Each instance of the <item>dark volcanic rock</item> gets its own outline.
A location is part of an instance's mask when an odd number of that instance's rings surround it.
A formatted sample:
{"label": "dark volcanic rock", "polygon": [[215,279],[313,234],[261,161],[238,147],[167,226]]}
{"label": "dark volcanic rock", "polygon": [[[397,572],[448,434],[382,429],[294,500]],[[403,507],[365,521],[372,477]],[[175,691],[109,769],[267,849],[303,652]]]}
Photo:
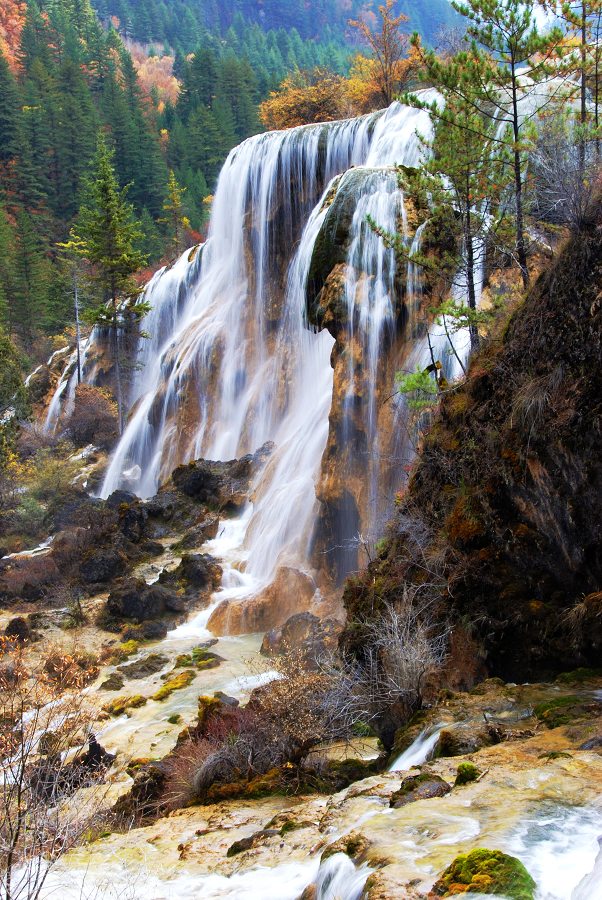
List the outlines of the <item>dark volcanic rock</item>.
{"label": "dark volcanic rock", "polygon": [[111,673],[106,679],[105,681],[100,684],[98,690],[109,691],[118,691],[122,689],[124,685],[124,678],[116,673]]}
{"label": "dark volcanic rock", "polygon": [[223,462],[200,460],[176,468],[172,474],[171,481],[175,487],[185,495],[211,507],[228,511],[237,511],[245,502],[250,480],[261,465],[263,465],[273,447],[273,443],[267,443],[258,450],[239,459]]}
{"label": "dark volcanic rock", "polygon": [[127,568],[127,558],[121,551],[110,549],[102,550],[94,554],[83,561],[80,566],[80,576],[85,583],[90,584],[106,583],[124,574]]}
{"label": "dark volcanic rock", "polygon": [[184,587],[200,590],[207,589],[215,590],[219,586],[221,579],[221,568],[214,557],[206,554],[184,554],[178,567],[170,572],[163,572],[158,580],[163,584],[181,583]]}
{"label": "dark volcanic rock", "polygon": [[30,624],[27,618],[19,616],[14,618],[9,621],[3,633],[8,637],[15,638],[22,643],[32,639],[32,632]]}
{"label": "dark volcanic rock", "polygon": [[169,658],[159,653],[152,653],[144,657],[131,663],[118,666],[118,670],[125,678],[135,680],[145,678],[162,670],[169,662]]}
{"label": "dark volcanic rock", "polygon": [[107,601],[107,612],[113,619],[131,619],[138,622],[159,618],[167,612],[181,612],[185,607],[183,601],[171,590],[159,584],[148,585],[142,579],[131,579],[125,580],[112,590]]}
{"label": "dark volcanic rock", "polygon": [[178,544],[178,548],[182,550],[188,550],[197,548],[207,541],[214,539],[217,535],[219,528],[220,521],[218,516],[213,515],[208,517],[206,520],[190,529]]}

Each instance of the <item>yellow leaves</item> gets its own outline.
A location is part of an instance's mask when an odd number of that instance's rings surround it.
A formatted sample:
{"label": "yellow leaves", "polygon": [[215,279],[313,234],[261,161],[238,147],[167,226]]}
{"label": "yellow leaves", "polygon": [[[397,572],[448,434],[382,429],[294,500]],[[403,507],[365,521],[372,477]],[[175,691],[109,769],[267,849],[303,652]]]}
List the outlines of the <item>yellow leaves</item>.
{"label": "yellow leaves", "polygon": [[271,92],[267,100],[260,105],[259,114],[262,122],[270,130],[288,128],[323,121],[330,121],[341,117],[346,114],[345,101],[345,78],[319,67],[309,71],[298,71],[285,78],[279,90]]}

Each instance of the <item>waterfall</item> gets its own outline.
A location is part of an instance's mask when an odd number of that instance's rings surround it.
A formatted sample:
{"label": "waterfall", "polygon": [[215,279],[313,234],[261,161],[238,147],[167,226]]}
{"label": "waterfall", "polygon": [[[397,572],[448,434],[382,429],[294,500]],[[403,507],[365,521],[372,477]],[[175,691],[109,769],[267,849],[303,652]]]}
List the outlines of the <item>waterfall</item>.
{"label": "waterfall", "polygon": [[[329,195],[361,166],[371,170],[356,199],[347,269],[356,273],[345,287],[355,335],[365,348],[370,388],[364,406],[367,430],[378,447],[377,389],[381,350],[395,326],[394,282],[396,277],[394,255],[366,225],[367,213],[393,231],[406,212],[393,164],[416,165],[422,149],[417,133],[429,134],[429,114],[394,103],[388,110],[359,118],[263,134],[248,139],[230,153],[218,180],[207,240],[200,253],[185,253],[171,268],[162,269],[149,283],[143,297],[152,307],[140,326],[148,335],[139,339],[127,394],[130,411],[128,424],[110,462],[100,494],[105,497],[121,486],[149,498],[176,465],[194,458],[230,459],[251,452],[270,439],[276,450],[253,486],[253,508],[244,540],[247,571],[260,581],[269,581],[278,563],[289,562],[302,566],[307,562],[317,507],[315,488],[328,435],[334,376],[329,359],[334,341],[327,331],[315,332],[305,319],[305,287],[315,242],[328,209]],[[74,388],[73,374],[57,389],[52,417]],[[370,501],[375,506],[378,470],[375,462],[368,477]],[[408,284],[419,284],[415,274],[408,271]],[[93,333],[89,347],[100,337]]]}
{"label": "waterfall", "polygon": [[388,770],[393,772],[406,770],[422,764],[431,758],[439,739],[443,726],[436,726],[428,729],[424,729],[406,750],[402,753],[389,765]]}

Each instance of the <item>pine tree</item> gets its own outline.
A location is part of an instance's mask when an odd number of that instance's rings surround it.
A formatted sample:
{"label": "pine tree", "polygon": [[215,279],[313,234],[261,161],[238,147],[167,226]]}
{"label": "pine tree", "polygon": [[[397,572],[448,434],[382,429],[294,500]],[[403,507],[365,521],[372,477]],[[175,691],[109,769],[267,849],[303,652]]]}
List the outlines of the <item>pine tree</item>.
{"label": "pine tree", "polygon": [[[132,204],[127,201],[127,188],[120,189],[113,165],[114,154],[101,134],[98,140],[97,150],[93,161],[91,177],[86,182],[84,196],[76,224],[71,231],[71,242],[73,249],[91,265],[109,303],[108,310],[104,305],[97,311],[96,320],[111,329],[115,365],[116,389],[120,434],[123,428],[123,393],[119,333],[125,326],[119,307],[120,296],[137,291],[132,277],[146,262],[146,257],[136,248],[141,236],[141,230],[135,219]],[[140,316],[147,311],[138,306],[137,312]]]}
{"label": "pine tree", "polygon": [[17,86],[4,56],[0,52],[0,164],[5,165],[12,161],[17,155],[20,139],[20,106]]}
{"label": "pine tree", "polygon": [[14,272],[14,285],[10,301],[11,310],[10,314],[14,329],[22,338],[26,344],[30,343],[44,316],[52,274],[49,260],[44,251],[43,241],[36,223],[28,212],[20,210],[16,218]]}
{"label": "pine tree", "polygon": [[163,204],[163,208],[165,215],[159,221],[165,223],[168,227],[171,243],[176,254],[180,252],[182,248],[182,239],[186,231],[190,226],[190,222],[184,212],[183,198],[186,188],[181,187],[178,183],[174,171],[170,169],[167,190],[167,194]]}
{"label": "pine tree", "polygon": [[520,268],[524,287],[529,285],[525,231],[525,207],[524,194],[527,144],[524,138],[529,133],[532,109],[526,117],[520,110],[533,100],[540,108],[552,101],[552,97],[543,100],[537,96],[537,85],[559,71],[555,61],[562,52],[563,32],[556,27],[543,34],[539,34],[536,27],[533,0],[467,0],[466,4],[452,0],[453,7],[470,21],[466,32],[474,40],[470,49],[457,55],[457,65],[465,69],[463,84],[468,87],[467,96],[472,89],[472,79],[485,77],[484,87],[488,101],[480,106],[480,112],[494,118],[506,128],[502,136],[511,152],[514,181],[514,197],[516,228],[516,254]]}

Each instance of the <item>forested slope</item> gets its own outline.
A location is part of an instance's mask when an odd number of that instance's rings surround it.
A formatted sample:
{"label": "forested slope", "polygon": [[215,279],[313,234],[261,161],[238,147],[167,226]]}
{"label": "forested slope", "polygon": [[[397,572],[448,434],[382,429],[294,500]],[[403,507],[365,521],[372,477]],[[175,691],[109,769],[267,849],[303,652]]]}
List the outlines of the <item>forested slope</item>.
{"label": "forested slope", "polygon": [[[225,35],[232,26],[238,31],[241,22],[258,24],[264,29],[281,29],[289,33],[293,29],[303,38],[324,42],[334,39],[342,40],[348,30],[348,19],[364,15],[370,20],[376,20],[377,4],[360,0],[306,0],[300,3],[295,0],[174,0],[93,0],[101,18],[116,17],[127,34],[139,41],[164,41],[186,53],[195,47],[206,32]],[[398,9],[410,17],[412,25],[409,30],[418,30],[430,42],[440,26],[456,21],[457,17],[447,0],[431,0],[427,3],[420,0],[402,0]]]}

